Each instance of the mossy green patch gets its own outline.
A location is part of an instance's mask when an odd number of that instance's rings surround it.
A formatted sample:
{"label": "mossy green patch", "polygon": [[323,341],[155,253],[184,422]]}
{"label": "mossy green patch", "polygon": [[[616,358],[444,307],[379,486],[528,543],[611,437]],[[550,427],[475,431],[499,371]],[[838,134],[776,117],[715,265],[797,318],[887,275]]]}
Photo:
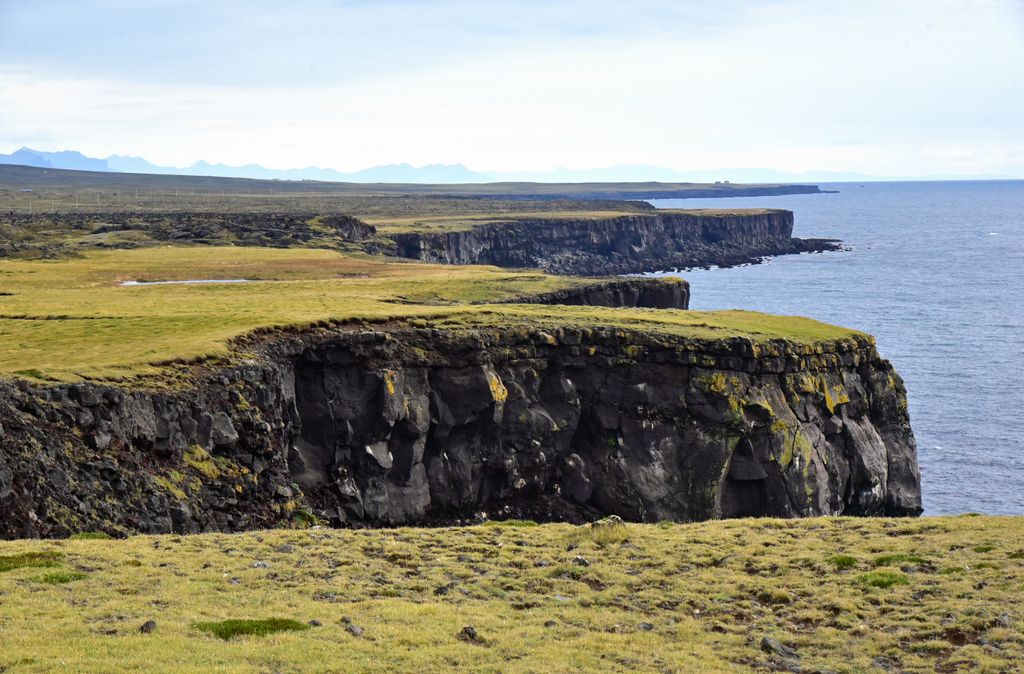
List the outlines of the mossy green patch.
{"label": "mossy green patch", "polygon": [[309,629],[309,625],[292,619],[278,618],[268,619],[232,619],[214,622],[200,622],[195,624],[195,628],[200,631],[206,632],[225,640],[229,640],[238,636],[263,636],[279,632],[290,631],[299,631]]}
{"label": "mossy green patch", "polygon": [[32,578],[32,581],[41,584],[65,584],[84,579],[88,576],[86,573],[64,570],[57,570]]}
{"label": "mossy green patch", "polygon": [[858,577],[858,582],[867,587],[887,589],[897,585],[905,585],[909,583],[908,577],[904,574],[899,572],[887,570],[880,570],[864,573]]}
{"label": "mossy green patch", "polygon": [[855,567],[858,563],[857,558],[849,555],[835,555],[826,560],[837,570],[844,570]]}
{"label": "mossy green patch", "polygon": [[42,551],[33,551],[10,555],[0,555],[0,572],[5,572],[23,568],[44,568],[57,566],[63,558],[63,554],[55,551],[46,550]]}

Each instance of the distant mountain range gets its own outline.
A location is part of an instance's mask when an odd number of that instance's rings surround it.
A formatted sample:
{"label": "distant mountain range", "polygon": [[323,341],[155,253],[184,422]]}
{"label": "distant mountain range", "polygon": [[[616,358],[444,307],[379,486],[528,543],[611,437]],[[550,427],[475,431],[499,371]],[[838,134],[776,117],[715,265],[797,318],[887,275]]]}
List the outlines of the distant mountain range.
{"label": "distant mountain range", "polygon": [[762,168],[739,168],[681,171],[661,167],[641,165],[619,165],[605,168],[577,169],[560,168],[544,171],[500,172],[474,171],[461,164],[433,164],[417,167],[406,163],[383,165],[352,172],[343,172],[330,168],[272,169],[254,164],[232,166],[200,160],[185,168],[158,166],[140,157],[112,155],[104,159],[92,158],[75,151],[44,152],[23,147],[10,154],[0,154],[0,164],[14,164],[45,168],[108,172],[187,175],[265,179],[334,181],[364,183],[409,183],[442,184],[496,182],[689,182],[708,183],[718,181],[742,183],[838,182],[892,180],[1007,179],[1017,178],[1005,175],[941,175],[890,177],[851,172],[814,171],[799,173]]}

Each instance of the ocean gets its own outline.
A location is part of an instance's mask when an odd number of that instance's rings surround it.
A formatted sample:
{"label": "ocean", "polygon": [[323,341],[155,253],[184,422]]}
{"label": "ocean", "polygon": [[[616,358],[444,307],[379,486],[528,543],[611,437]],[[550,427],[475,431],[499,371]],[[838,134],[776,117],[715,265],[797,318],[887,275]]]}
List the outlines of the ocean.
{"label": "ocean", "polygon": [[912,427],[917,440],[926,515],[980,512],[991,514],[1024,514],[1024,181],[839,183],[820,185],[838,193],[749,198],[653,200],[655,207],[672,208],[770,207],[793,210],[796,236],[842,239],[850,251],[776,257],[761,264],[726,269],[692,270],[679,273],[691,283],[691,309],[741,308],[781,314],[800,315],[873,333],[882,355],[892,361],[907,386]]}

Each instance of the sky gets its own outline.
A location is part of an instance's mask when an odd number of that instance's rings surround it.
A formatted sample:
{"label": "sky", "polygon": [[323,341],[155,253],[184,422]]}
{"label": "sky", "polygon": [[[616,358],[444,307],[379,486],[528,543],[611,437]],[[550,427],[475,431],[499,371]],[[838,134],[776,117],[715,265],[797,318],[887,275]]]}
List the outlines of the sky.
{"label": "sky", "polygon": [[856,171],[878,175],[993,174],[1024,177],[1024,0],[716,0],[516,0],[314,0],[306,2],[238,0],[0,0],[0,153],[26,146],[41,150],[76,149],[90,156],[137,155],[162,165],[186,166],[199,159],[234,164],[256,163],[275,168],[318,166],[349,170],[390,163],[462,163],[475,170],[515,171],[639,164],[686,170],[726,167],[768,167],[785,171]]}

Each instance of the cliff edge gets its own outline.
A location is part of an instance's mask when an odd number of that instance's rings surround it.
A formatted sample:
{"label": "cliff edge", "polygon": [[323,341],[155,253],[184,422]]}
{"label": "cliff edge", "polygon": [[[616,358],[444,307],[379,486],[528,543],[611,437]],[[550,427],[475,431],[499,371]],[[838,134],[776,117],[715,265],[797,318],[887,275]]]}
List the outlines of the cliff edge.
{"label": "cliff edge", "polygon": [[793,212],[774,209],[732,210],[656,211],[604,217],[577,217],[501,219],[455,230],[440,228],[390,232],[386,226],[379,229],[395,242],[397,255],[424,261],[454,264],[485,264],[516,268],[537,267],[554,274],[608,275],[702,266],[730,266],[758,261],[765,256],[837,249],[838,241],[793,238]]}
{"label": "cliff edge", "polygon": [[812,344],[741,338],[710,340],[605,328],[354,329],[334,326],[304,331],[268,333],[239,346],[248,355],[235,365],[210,371],[182,390],[145,391],[88,383],[42,386],[24,382],[0,382],[0,535],[7,537],[62,536],[78,531],[139,532],[234,531],[301,521],[354,525],[460,522],[480,515],[578,521],[610,513],[635,521],[689,521],[732,516],[913,515],[921,511],[918,467],[902,382],[865,335]]}

